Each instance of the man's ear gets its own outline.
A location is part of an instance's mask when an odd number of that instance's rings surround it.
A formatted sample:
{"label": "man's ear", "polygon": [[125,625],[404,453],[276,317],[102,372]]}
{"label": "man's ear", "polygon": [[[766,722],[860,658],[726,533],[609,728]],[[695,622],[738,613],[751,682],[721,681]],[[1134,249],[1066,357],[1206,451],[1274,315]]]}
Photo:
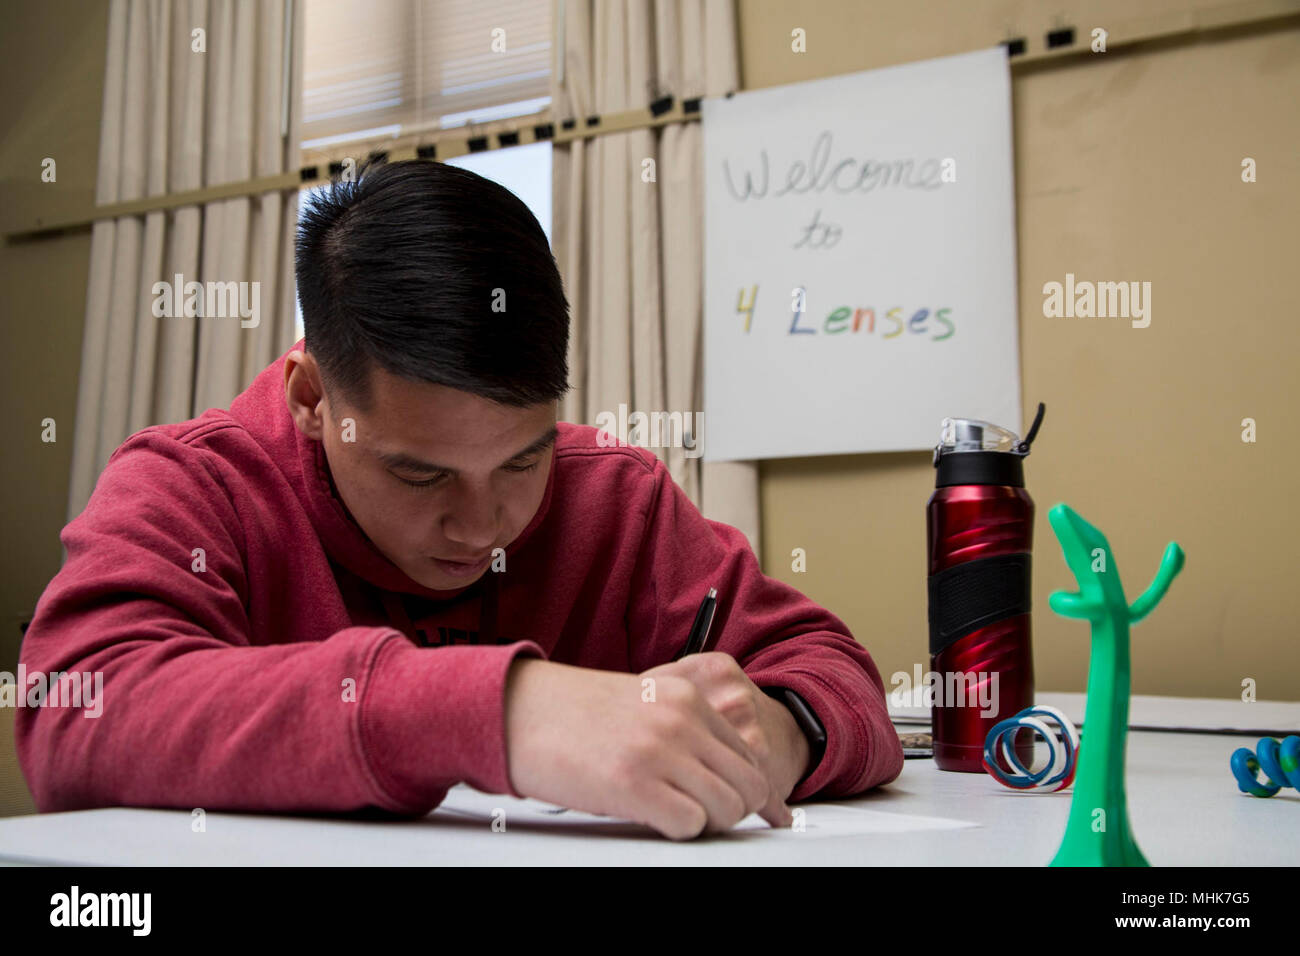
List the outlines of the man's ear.
{"label": "man's ear", "polygon": [[292,350],[286,358],[284,376],[286,402],[296,426],[306,437],[318,441],[322,439],[324,427],[324,407],[325,399],[319,368],[313,356],[300,350]]}

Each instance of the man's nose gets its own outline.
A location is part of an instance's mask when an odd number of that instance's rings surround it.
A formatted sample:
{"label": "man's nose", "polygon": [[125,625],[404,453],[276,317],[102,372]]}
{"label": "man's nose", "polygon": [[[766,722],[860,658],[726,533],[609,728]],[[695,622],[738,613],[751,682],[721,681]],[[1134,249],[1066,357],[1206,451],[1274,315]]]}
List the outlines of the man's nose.
{"label": "man's nose", "polygon": [[500,527],[501,505],[498,496],[493,493],[491,488],[483,485],[463,484],[448,504],[448,511],[443,522],[443,534],[450,540],[456,541],[469,551],[480,552],[491,546],[497,539]]}

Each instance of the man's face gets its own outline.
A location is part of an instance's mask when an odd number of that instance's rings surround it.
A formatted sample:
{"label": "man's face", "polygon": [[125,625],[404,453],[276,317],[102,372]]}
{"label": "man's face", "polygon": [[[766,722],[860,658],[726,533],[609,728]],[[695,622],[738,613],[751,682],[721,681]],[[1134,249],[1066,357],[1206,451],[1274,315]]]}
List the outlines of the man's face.
{"label": "man's face", "polygon": [[[321,441],[337,491],[357,522],[378,549],[413,580],[431,589],[462,588],[487,572],[493,549],[507,547],[533,519],[545,492],[553,449],[556,402],[519,409],[504,407],[474,395],[444,386],[409,381],[377,368],[370,370],[370,411],[335,403],[321,391],[319,371],[312,357],[294,351],[286,366],[286,394],[297,425],[307,436]],[[455,561],[472,562],[457,569]]]}

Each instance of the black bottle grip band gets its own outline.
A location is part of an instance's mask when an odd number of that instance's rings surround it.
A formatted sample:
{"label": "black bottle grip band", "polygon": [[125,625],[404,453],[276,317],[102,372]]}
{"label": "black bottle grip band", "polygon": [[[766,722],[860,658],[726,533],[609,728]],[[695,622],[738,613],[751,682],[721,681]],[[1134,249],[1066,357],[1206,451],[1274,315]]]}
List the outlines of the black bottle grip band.
{"label": "black bottle grip band", "polygon": [[960,564],[933,575],[928,580],[928,607],[931,655],[937,654],[968,634],[1003,619],[1030,612],[1031,555],[1027,552],[978,559]]}

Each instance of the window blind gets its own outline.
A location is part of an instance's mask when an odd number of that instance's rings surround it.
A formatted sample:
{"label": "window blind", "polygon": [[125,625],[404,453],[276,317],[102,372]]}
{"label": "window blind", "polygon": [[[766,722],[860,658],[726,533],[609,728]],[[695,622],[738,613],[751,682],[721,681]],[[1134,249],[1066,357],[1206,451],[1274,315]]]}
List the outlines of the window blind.
{"label": "window blind", "polygon": [[551,0],[306,0],[304,28],[304,94],[303,147],[308,149],[354,138],[447,128],[474,121],[534,113],[549,105],[552,56]]}

